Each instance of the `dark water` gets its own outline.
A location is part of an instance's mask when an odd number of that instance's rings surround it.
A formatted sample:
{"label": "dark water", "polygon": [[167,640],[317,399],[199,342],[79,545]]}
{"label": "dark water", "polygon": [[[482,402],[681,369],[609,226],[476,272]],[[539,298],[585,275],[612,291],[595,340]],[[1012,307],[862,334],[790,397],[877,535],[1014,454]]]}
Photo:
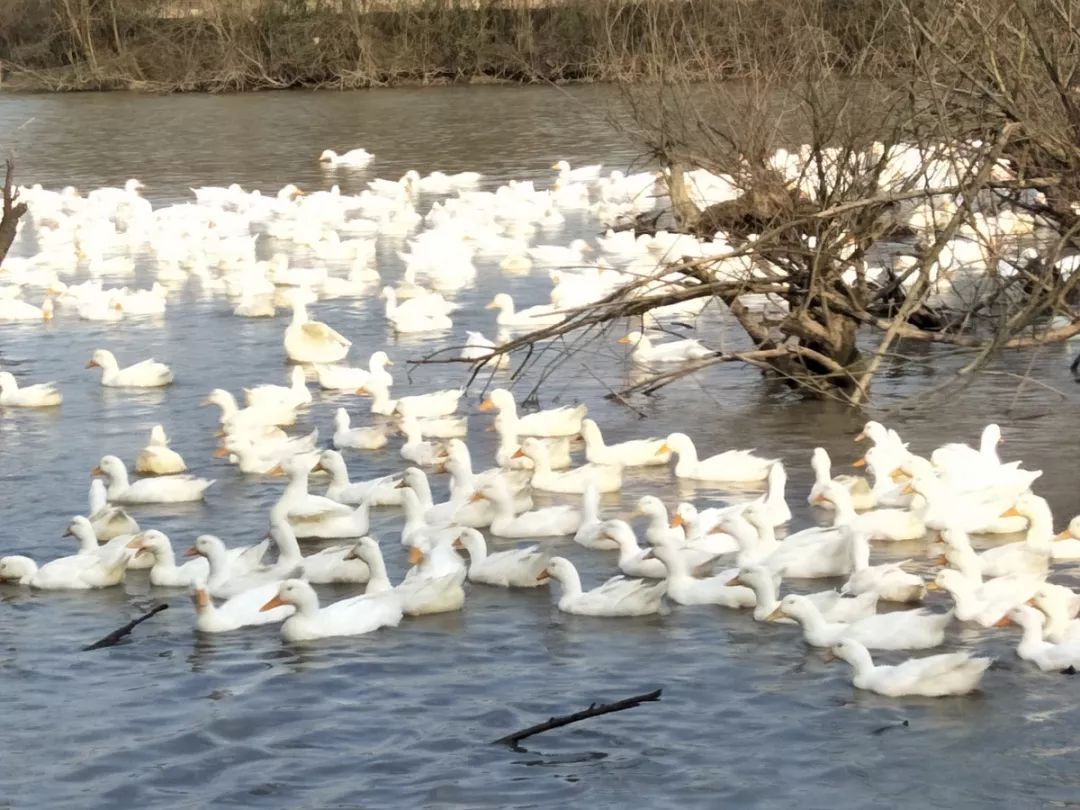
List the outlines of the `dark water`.
{"label": "dark water", "polygon": [[[1076,679],[1039,673],[1013,656],[1014,633],[953,626],[948,646],[972,646],[1000,657],[979,695],[947,700],[889,700],[853,690],[845,666],[826,664],[787,627],[757,625],[748,615],[701,606],[643,619],[595,619],[560,614],[545,589],[525,594],[472,586],[464,613],[415,619],[367,637],[286,647],[273,627],[199,639],[185,595],[152,589],[136,571],[123,588],[69,595],[0,588],[0,687],[3,693],[0,806],[521,807],[549,806],[840,807],[932,802],[940,806],[1058,806],[1076,801]],[[365,146],[379,157],[367,172],[338,178],[349,191],[374,176],[397,178],[406,169],[482,170],[493,180],[547,176],[556,158],[627,168],[636,152],[603,121],[614,99],[604,90],[470,88],[366,93],[157,98],[122,95],[0,97],[0,143],[16,152],[22,180],[87,188],[139,176],[156,202],[183,199],[189,186],[235,182],[272,191],[290,180],[314,188],[329,184],[313,159],[323,148]],[[226,301],[201,295],[193,283],[159,321],[96,324],[63,315],[52,326],[0,326],[3,363],[36,380],[57,380],[67,399],[56,413],[4,413],[0,422],[0,550],[49,558],[71,551],[62,533],[70,516],[84,512],[89,470],[106,451],[131,461],[154,423],[163,423],[194,472],[218,479],[205,505],[135,511],[142,525],[166,531],[180,550],[204,531],[238,544],[259,538],[281,482],[246,479],[212,456],[217,411],[196,406],[211,388],[284,381],[282,321],[238,320]],[[632,376],[611,333],[542,386],[542,403],[583,399],[612,439],[686,429],[706,451],[749,446],[788,461],[796,529],[814,520],[805,504],[811,447],[825,445],[840,466],[856,457],[851,439],[863,419],[829,403],[805,403],[736,366],[679,383],[638,404],[646,418],[602,396]],[[1013,357],[969,388],[885,416],[922,452],[950,439],[974,441],[987,420],[1002,422],[1009,454],[1045,471],[1038,487],[1063,521],[1080,507],[1074,484],[1077,395],[1061,348]],[[382,346],[400,362],[437,347],[425,336],[397,340],[386,330],[379,301],[315,304],[313,313],[354,340],[353,362]],[[153,355],[172,364],[178,383],[163,392],[136,394],[105,390],[82,365],[97,346],[110,346],[123,361]],[[488,741],[561,712],[663,686],[662,702],[534,738],[518,753]],[[483,303],[508,288],[523,306],[547,299],[545,278],[510,278],[482,265],[476,288],[460,293],[454,331],[493,328]],[[665,471],[629,474],[623,494],[605,504],[612,516],[648,491],[673,504],[684,494]],[[136,631],[134,643],[88,654],[76,651],[159,600],[172,606]],[[923,376],[883,377],[875,393],[891,403],[941,382],[954,359],[928,365]],[[401,365],[396,393],[460,384],[462,366],[424,366],[405,379]],[[372,521],[395,578],[404,568],[394,510],[380,510]],[[559,547],[593,584],[614,572],[614,558],[566,543]],[[348,458],[355,479],[402,467],[395,447]],[[494,450],[473,386],[469,443],[480,467]],[[299,429],[330,426],[329,413],[343,402],[362,415],[364,402],[321,395]],[[710,315],[699,326],[712,342],[731,339],[733,327]],[[587,229],[573,220],[565,231],[537,236],[540,242],[565,241]],[[907,544],[889,551],[927,566],[924,547]],[[391,280],[401,270],[387,243],[381,272]],[[699,505],[723,502],[728,492],[698,490]],[[1017,380],[1030,370],[1064,394]],[[348,592],[327,587],[324,600]]]}

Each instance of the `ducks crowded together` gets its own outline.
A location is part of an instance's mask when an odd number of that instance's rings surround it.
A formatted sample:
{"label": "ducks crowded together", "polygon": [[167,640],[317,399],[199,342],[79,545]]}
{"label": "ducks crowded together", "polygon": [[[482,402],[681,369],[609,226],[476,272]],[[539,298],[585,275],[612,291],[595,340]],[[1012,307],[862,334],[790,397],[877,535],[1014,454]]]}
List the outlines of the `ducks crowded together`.
{"label": "ducks crowded together", "polygon": [[[285,477],[286,485],[259,527],[260,542],[237,547],[201,531],[183,553],[138,510],[214,498],[215,481],[195,473],[194,448],[174,448],[164,424],[156,424],[131,467],[116,454],[86,461],[93,478],[87,514],[68,521],[78,551],[47,562],[0,548],[0,581],[46,591],[117,587],[134,570],[155,588],[190,592],[196,631],[215,633],[274,623],[288,642],[406,630],[408,617],[467,609],[472,588],[554,588],[561,612],[622,618],[658,614],[686,605],[711,605],[782,625],[851,666],[854,686],[889,696],[963,694],[977,688],[991,660],[967,650],[924,655],[891,664],[875,663],[871,651],[929,651],[943,645],[957,624],[1022,628],[1017,654],[1042,669],[1065,669],[1080,659],[1080,595],[1051,580],[1061,564],[1080,557],[1080,521],[1055,537],[1049,505],[1031,490],[1039,474],[998,458],[999,427],[991,424],[978,447],[950,444],[918,457],[895,431],[871,421],[862,434],[871,444],[857,462],[870,476],[832,475],[831,459],[822,447],[809,460],[816,478],[808,496],[823,524],[793,529],[785,459],[737,447],[705,452],[687,432],[610,441],[584,404],[527,411],[509,388],[494,387],[477,402],[457,387],[398,396],[387,351],[374,351],[365,367],[347,365],[354,342],[308,311],[326,297],[382,298],[388,331],[398,334],[453,329],[453,293],[472,283],[474,257],[496,257],[507,274],[542,269],[553,281],[550,301],[518,309],[507,292],[491,300],[497,331],[546,325],[634,280],[682,240],[666,234],[634,240],[612,232],[593,246],[529,246],[523,227],[558,221],[563,211],[586,207],[601,220],[652,205],[653,174],[628,176],[560,163],[552,188],[541,192],[530,183],[511,183],[492,192],[475,191],[479,176],[410,174],[399,182],[375,181],[359,196],[287,188],[270,197],[233,187],[195,189],[196,203],[153,209],[133,182],[93,205],[73,190],[24,189],[40,254],[4,263],[12,299],[44,286],[47,309],[7,308],[30,328],[67,317],[108,320],[110,330],[130,317],[161,317],[171,281],[192,279],[232,299],[228,311],[237,317],[273,317],[279,306],[291,312],[278,346],[292,366],[287,385],[271,382],[245,390],[241,399],[226,389],[208,390],[205,403],[219,408],[216,457],[231,461],[236,479]],[[664,466],[678,479],[740,494],[754,487],[761,497],[667,504],[654,494],[636,498],[633,514],[604,518],[599,496],[624,493],[628,481]],[[86,366],[101,369],[100,385],[112,388],[163,388],[178,382],[170,366],[150,358],[124,367],[109,349],[97,349]],[[658,341],[637,329],[621,338],[634,364],[692,363],[713,353],[697,340]],[[104,289],[101,278],[132,271],[112,253],[136,239],[153,246],[158,282],[153,290]],[[408,233],[422,221],[429,227],[408,243],[404,281],[396,287],[382,284],[371,239],[377,233]],[[0,371],[0,408],[56,408],[63,400],[55,383],[20,384],[9,371]],[[321,448],[318,432],[291,436],[287,431],[313,403],[359,396],[336,408]],[[292,266],[287,254],[257,261],[255,243],[263,235],[327,258],[315,267]],[[489,421],[499,440],[495,454],[474,471],[469,416]],[[915,544],[941,570],[927,579],[886,555],[889,543]],[[568,554],[579,547],[609,559],[610,579],[589,587]],[[398,453],[399,473],[364,477],[365,453]],[[360,149],[338,155],[328,150],[320,159],[329,168],[363,168],[374,158]],[[400,536],[371,536],[372,509],[400,516]],[[58,259],[66,249],[91,261],[91,281],[76,283],[75,264]],[[383,552],[399,539],[410,566],[392,574]],[[497,343],[469,332],[470,360],[489,357]],[[1018,531],[1025,539],[976,552],[985,537]],[[730,248],[721,236],[695,245],[699,255],[723,255]],[[422,219],[415,209],[420,192],[446,195]],[[333,583],[357,590],[328,604],[317,586]],[[446,500],[433,496],[432,478],[448,475]],[[86,236],[94,223],[107,227],[110,238]]]}

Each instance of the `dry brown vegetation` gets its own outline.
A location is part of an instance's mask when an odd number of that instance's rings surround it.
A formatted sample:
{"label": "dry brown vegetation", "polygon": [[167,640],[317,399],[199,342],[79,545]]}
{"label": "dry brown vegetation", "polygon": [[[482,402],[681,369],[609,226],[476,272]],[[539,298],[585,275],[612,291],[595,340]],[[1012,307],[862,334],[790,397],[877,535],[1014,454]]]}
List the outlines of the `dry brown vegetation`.
{"label": "dry brown vegetation", "polygon": [[[1080,250],[1080,4],[1066,0],[994,0],[956,4],[895,0],[848,4],[853,13],[840,21],[831,16],[835,2],[800,0],[773,8],[773,25],[761,25],[760,8],[735,3],[726,46],[745,78],[733,85],[722,67],[702,82],[710,57],[708,46],[688,38],[670,48],[671,8],[654,8],[652,47],[624,89],[639,140],[665,171],[675,227],[729,244],[727,255],[676,260],[597,304],[569,314],[566,322],[514,341],[502,349],[535,358],[537,346],[583,346],[583,336],[605,339],[655,307],[695,298],[718,298],[741,328],[748,346],[697,363],[691,371],[731,361],[746,362],[813,394],[866,403],[876,373],[912,360],[903,344],[942,344],[971,355],[958,379],[984,368],[1000,351],[1058,342],[1080,333],[1080,322],[1071,311],[1080,275],[1058,264]],[[726,177],[734,190],[729,198],[708,207],[695,203],[687,176],[698,167]],[[645,379],[618,395],[654,389],[688,373],[686,368]],[[612,63],[636,50],[611,27]],[[772,315],[748,302],[772,301]],[[704,14],[716,4],[688,3]],[[643,296],[662,277],[669,285]]]}

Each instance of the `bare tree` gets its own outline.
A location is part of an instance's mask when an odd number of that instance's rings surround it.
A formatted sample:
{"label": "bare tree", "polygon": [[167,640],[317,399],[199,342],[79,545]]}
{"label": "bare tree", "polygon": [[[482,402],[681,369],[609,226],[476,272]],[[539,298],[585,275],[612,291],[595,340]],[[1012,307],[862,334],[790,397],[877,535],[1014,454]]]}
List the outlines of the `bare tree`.
{"label": "bare tree", "polygon": [[14,162],[9,157],[6,161],[5,179],[3,189],[3,199],[2,216],[0,216],[0,264],[4,260],[16,236],[18,221],[27,211],[26,204],[18,200],[18,193],[13,184],[14,174]]}

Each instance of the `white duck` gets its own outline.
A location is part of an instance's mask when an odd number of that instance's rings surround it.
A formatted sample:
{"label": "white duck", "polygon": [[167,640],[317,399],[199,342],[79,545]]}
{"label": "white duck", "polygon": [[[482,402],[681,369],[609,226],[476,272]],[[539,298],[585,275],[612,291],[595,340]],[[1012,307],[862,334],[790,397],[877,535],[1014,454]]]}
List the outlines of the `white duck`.
{"label": "white duck", "polygon": [[367,166],[374,158],[373,154],[362,148],[356,148],[340,154],[330,149],[323,150],[319,157],[319,162],[328,164],[333,167],[360,168]]}
{"label": "white duck", "polygon": [[393,476],[385,476],[361,482],[351,482],[347,467],[341,454],[333,450],[324,450],[313,471],[323,470],[331,475],[331,482],[324,496],[342,504],[357,505],[365,502],[372,506],[382,506],[401,505],[402,501],[401,490],[397,488],[397,482]]}
{"label": "white duck", "polygon": [[741,584],[730,585],[731,576],[727,574],[702,578],[692,577],[686,559],[677,548],[666,544],[653,545],[646,557],[651,556],[662,562],[666,570],[667,597],[680,605],[705,604],[716,604],[724,607],[741,609],[755,606],[756,602],[755,591]]}
{"label": "white duck", "polygon": [[394,364],[385,352],[380,350],[372,354],[369,360],[369,366],[368,370],[339,365],[328,365],[318,364],[314,365],[320,387],[329,390],[352,390],[364,386],[373,378],[381,382],[388,387],[393,384],[393,378],[386,368]]}
{"label": "white duck", "polygon": [[[79,543],[79,554],[100,556],[104,559],[111,559],[115,557],[128,547],[130,536],[118,536],[104,543],[100,543],[89,520],[82,516],[75,516],[70,522],[64,533],[65,537],[70,536],[75,538]],[[133,550],[128,559],[128,569],[146,569],[151,567],[152,561],[145,558],[140,558]]]}
{"label": "white duck", "polygon": [[541,584],[537,578],[540,571],[546,567],[547,559],[539,550],[539,546],[534,545],[525,548],[489,553],[483,536],[476,529],[464,528],[452,547],[466,550],[469,556],[468,579],[473,582],[503,587],[536,587]]}
{"label": "white duck", "polygon": [[842,593],[855,595],[872,594],[885,601],[908,603],[920,602],[926,594],[926,583],[919,577],[903,570],[903,566],[907,561],[880,564],[875,566],[870,565],[870,542],[866,532],[853,527],[845,527],[842,531],[846,534],[849,543],[853,569],[851,575],[841,588]]}
{"label": "white duck", "polygon": [[[842,594],[833,589],[807,595],[808,599],[812,601],[827,621],[849,623],[875,614],[878,598],[876,594],[868,593],[851,598],[843,598]],[[740,568],[737,575],[728,584],[740,584],[752,589],[755,595],[754,617],[755,621],[765,621],[780,604],[779,593],[781,581],[778,577],[764,566],[755,565]]]}
{"label": "white duck", "polygon": [[660,451],[673,453],[678,456],[674,474],[680,478],[708,481],[716,481],[738,483],[751,483],[766,480],[769,469],[776,459],[767,459],[754,455],[752,450],[732,450],[699,460],[696,448],[688,435],[681,433],[674,433],[668,436]]}
{"label": "white duck", "polygon": [[335,428],[332,439],[335,449],[375,450],[384,447],[388,442],[385,432],[381,427],[376,426],[352,428],[349,415],[345,408],[337,408],[334,417],[334,424]]}
{"label": "white duck", "polygon": [[484,309],[497,309],[496,324],[505,327],[536,328],[557,323],[563,320],[564,315],[552,305],[539,305],[516,311],[513,299],[508,293],[499,293],[494,298]]}
{"label": "white duck", "polygon": [[553,506],[514,515],[512,496],[503,482],[498,479],[482,486],[471,498],[475,501],[486,499],[492,503],[495,513],[490,526],[490,532],[494,537],[521,538],[573,535],[580,528],[582,519],[581,511],[575,507],[564,505]]}
{"label": "white duck", "polygon": [[595,486],[589,483],[582,494],[581,517],[581,523],[574,536],[574,541],[586,548],[597,550],[611,550],[619,547],[617,543],[606,535],[606,521],[601,519],[599,494]]}
{"label": "white duck", "polygon": [[149,475],[170,475],[182,473],[187,470],[187,466],[180,454],[168,447],[169,439],[162,425],[152,426],[148,445],[141,450],[136,458],[135,467],[136,472]]}
{"label": "white duck", "polygon": [[946,590],[954,600],[956,618],[961,621],[973,621],[983,627],[991,627],[1009,610],[1033,598],[1042,583],[1042,578],[1035,576],[1023,576],[1009,575],[984,581],[975,581],[960,571],[943,568],[936,576],[934,581],[927,586],[929,590]]}
{"label": "white duck", "polygon": [[1054,536],[1055,542],[1052,547],[1052,555],[1054,560],[1073,560],[1080,559],[1080,515],[1071,519],[1066,529]]}
{"label": "white duck", "polygon": [[346,356],[351,346],[351,342],[322,322],[310,320],[305,305],[312,298],[299,295],[294,295],[292,303],[292,319],[284,334],[284,347],[287,355],[292,361],[300,363],[336,363]]}
{"label": "white duck", "polygon": [[425,394],[408,396],[395,400],[390,397],[389,388],[383,380],[378,380],[372,377],[365,386],[356,389],[357,395],[370,395],[373,399],[370,412],[381,415],[389,415],[395,412],[404,412],[415,418],[450,416],[457,410],[458,402],[463,394],[461,389],[446,389]]}
{"label": "white duck", "polygon": [[192,559],[177,567],[173,548],[167,535],[157,530],[150,530],[136,535],[127,542],[127,546],[134,551],[137,557],[148,556],[152,561],[149,573],[150,584],[159,587],[191,587],[206,581],[210,573],[209,562],[203,556]]}
{"label": "white duck", "polygon": [[1080,641],[1072,640],[1057,644],[1043,639],[1043,632],[1045,616],[1038,610],[1026,605],[1020,605],[1008,611],[1005,617],[997,623],[1001,625],[1016,624],[1022,628],[1022,636],[1017,648],[1017,655],[1021,658],[1036,664],[1044,672],[1080,667]]}
{"label": "white duck", "polygon": [[138,523],[121,507],[109,505],[105,483],[100,479],[92,478],[89,492],[89,505],[88,518],[97,537],[104,543],[118,536],[136,534],[139,530]]}
{"label": "white duck", "polygon": [[193,546],[185,551],[184,556],[188,558],[202,557],[208,562],[209,572],[204,584],[208,592],[216,598],[229,598],[252,588],[261,586],[267,583],[276,583],[299,573],[299,567],[291,561],[283,561],[270,565],[235,565],[236,551],[228,549],[219,537],[212,535],[200,535],[195,540]]}
{"label": "white duck", "polygon": [[347,598],[320,608],[318,597],[311,585],[301,579],[289,579],[280,584],[276,595],[263,604],[259,611],[269,611],[288,605],[295,607],[295,612],[284,621],[281,628],[281,637],[288,642],[307,641],[331,637],[364,635],[384,627],[397,627],[403,616],[403,602],[399,594],[390,593]]}
{"label": "white duck", "polygon": [[444,456],[441,448],[436,444],[424,440],[417,420],[410,416],[400,419],[399,430],[405,437],[405,441],[400,450],[400,456],[405,460],[420,466],[431,466],[440,462]]}
{"label": "white duck", "polygon": [[398,302],[396,293],[392,287],[383,287],[382,296],[386,299],[385,312],[386,318],[396,332],[404,334],[447,330],[453,328],[453,322],[448,313],[453,307],[446,302],[440,294],[434,293],[409,299],[403,302]]}
{"label": "white duck", "polygon": [[593,464],[613,466],[646,466],[667,464],[670,459],[670,453],[660,452],[664,444],[664,439],[649,439],[631,440],[611,445],[606,444],[600,429],[594,420],[585,418],[581,424],[581,434],[585,444],[587,460]]}
{"label": "white duck", "polygon": [[37,408],[55,407],[61,404],[63,399],[60,391],[56,389],[53,383],[42,383],[20,387],[15,377],[9,372],[3,370],[0,374],[0,407]]}
{"label": "white duck", "polygon": [[109,350],[99,349],[94,351],[91,360],[87,361],[86,368],[102,368],[101,386],[110,387],[146,388],[167,386],[174,381],[174,374],[168,366],[152,359],[148,359],[124,368],[120,368],[114,355]]}
{"label": "white duck", "polygon": [[107,480],[106,490],[109,503],[120,504],[174,503],[202,500],[205,496],[205,492],[215,481],[187,475],[162,476],[129,482],[128,473],[124,464],[117,456],[107,455],[100,460],[99,465],[91,471],[91,475],[104,475]]}
{"label": "white duck", "polygon": [[831,476],[831,460],[826,450],[821,447],[815,447],[812,454],[811,467],[815,476],[815,480],[807,499],[808,504],[828,507],[832,505],[831,501],[822,501],[820,497],[824,492],[825,487],[831,482],[843,487],[848,491],[852,498],[852,504],[857,511],[863,511],[875,507],[876,501],[870,483],[865,477],[848,475]]}
{"label": "white duck", "polygon": [[275,582],[270,582],[237,594],[216,606],[206,588],[198,587],[191,593],[196,613],[195,627],[199,632],[208,633],[229,632],[243,627],[282,622],[296,610],[293,606],[282,606],[268,612],[261,612],[261,607],[276,594],[279,584]]}
{"label": "white duck", "polygon": [[571,494],[582,494],[591,483],[601,493],[617,492],[622,488],[623,476],[621,467],[589,464],[567,471],[556,471],[552,469],[546,445],[535,438],[530,437],[525,439],[517,453],[527,457],[534,463],[530,482],[533,488],[544,491]]}
{"label": "white duck", "polygon": [[630,358],[636,363],[647,365],[655,363],[673,363],[686,362],[711,356],[717,354],[696,340],[686,339],[654,344],[651,339],[639,331],[633,331],[616,341],[620,344],[633,346]]}
{"label": "white duck", "polygon": [[589,591],[583,591],[578,571],[569,560],[562,557],[553,557],[537,577],[542,581],[553,578],[560,582],[562,593],[557,603],[559,610],[567,613],[596,616],[642,616],[660,612],[666,584],[616,577]]}
{"label": "white duck", "polygon": [[306,375],[303,367],[295,365],[290,374],[290,386],[285,386],[270,384],[262,385],[249,389],[245,389],[245,402],[250,407],[255,407],[297,409],[310,404],[313,399],[310,391],[307,386]]}
{"label": "white duck", "polygon": [[[395,587],[390,583],[380,548],[372,538],[362,538],[358,543],[357,553],[369,566],[371,574],[365,593],[367,595],[394,593],[402,598],[403,612],[407,615],[416,616],[461,610],[464,602],[464,592],[462,585],[465,575],[465,565],[458,559],[459,569],[433,577],[424,575],[415,568],[410,570],[415,574]],[[410,549],[410,557],[416,565],[424,562],[425,552],[418,548]],[[456,556],[451,548],[450,555]]]}
{"label": "white duck", "polygon": [[550,437],[572,436],[580,433],[582,422],[587,413],[587,407],[583,404],[575,407],[567,406],[555,409],[539,411],[519,416],[513,394],[505,389],[494,389],[480,405],[480,411],[497,410],[497,423],[501,420],[515,434],[519,436]]}
{"label": "white duck", "polygon": [[665,578],[667,571],[662,562],[649,556],[649,549],[640,547],[632,527],[623,520],[614,519],[605,521],[600,538],[614,543],[619,550],[617,564],[620,571],[627,576],[660,579]]}
{"label": "white duck", "polygon": [[287,426],[295,424],[297,417],[296,410],[281,403],[265,404],[240,408],[235,398],[229,391],[220,388],[212,390],[201,405],[215,405],[221,409],[219,420],[225,433],[249,432],[268,426]]}
{"label": "white duck", "polygon": [[[496,463],[499,467],[516,470],[532,470],[533,462],[525,455],[516,455],[521,446],[515,425],[496,418],[494,426],[498,441],[495,457]],[[548,449],[550,466],[554,469],[566,469],[572,465],[570,442],[569,437],[540,438]]]}
{"label": "white duck", "polygon": [[921,516],[912,510],[890,508],[874,509],[858,514],[855,509],[851,494],[841,483],[828,482],[818,497],[818,501],[831,504],[834,510],[834,527],[851,526],[865,533],[872,539],[883,541],[902,541],[922,538],[926,533],[926,526]]}
{"label": "white duck", "polygon": [[1030,601],[1031,605],[1037,608],[1045,614],[1046,618],[1042,633],[1046,640],[1057,643],[1080,641],[1080,621],[1076,618],[1080,610],[1080,597],[1067,587],[1043,583]]}
{"label": "white duck", "polygon": [[789,594],[771,614],[772,618],[787,617],[795,620],[801,625],[805,642],[814,647],[831,647],[843,639],[851,638],[872,649],[898,650],[905,649],[924,649],[940,646],[943,642],[946,627],[952,619],[953,613],[935,614],[925,610],[898,611],[882,614],[875,614],[851,623],[828,622],[813,602],[804,596]]}
{"label": "white duck", "polygon": [[277,566],[288,566],[300,570],[302,578],[313,584],[352,583],[366,583],[370,575],[368,565],[357,554],[356,543],[340,544],[327,547],[303,556],[295,533],[287,522],[278,520],[272,522],[268,536],[273,540],[278,550]]}
{"label": "white duck", "polygon": [[289,476],[289,482],[271,512],[271,521],[287,520],[299,538],[357,538],[368,534],[369,518],[369,503],[363,500],[355,510],[347,505],[323,496],[311,495],[308,490],[308,476],[313,465],[307,457],[295,457],[280,464],[271,474]]}
{"label": "white duck", "polygon": [[39,567],[31,558],[19,555],[0,557],[0,582],[12,582],[44,590],[82,590],[112,587],[123,582],[132,552],[123,547],[122,552],[108,557],[96,554],[79,554],[58,558]]}
{"label": "white duck", "polygon": [[974,656],[966,652],[948,653],[909,659],[895,665],[875,665],[866,646],[855,639],[845,638],[832,645],[831,651],[834,656],[849,663],[853,667],[852,683],[856,688],[870,691],[889,697],[917,696],[932,697],[967,694],[976,689],[994,659]]}

